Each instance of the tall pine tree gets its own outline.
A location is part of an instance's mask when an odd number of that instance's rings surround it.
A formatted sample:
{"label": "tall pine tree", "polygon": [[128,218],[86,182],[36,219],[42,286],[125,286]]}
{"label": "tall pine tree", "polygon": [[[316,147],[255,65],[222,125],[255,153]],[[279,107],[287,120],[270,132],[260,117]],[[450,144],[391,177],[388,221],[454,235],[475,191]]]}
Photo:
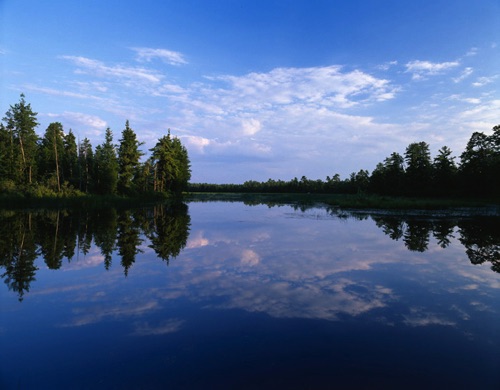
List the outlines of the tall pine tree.
{"label": "tall pine tree", "polygon": [[6,123],[6,127],[11,135],[11,149],[10,156],[11,160],[10,173],[12,179],[18,184],[32,184],[36,176],[37,162],[38,137],[35,130],[39,123],[37,121],[37,113],[32,110],[30,104],[26,103],[24,94],[21,94],[19,103],[10,106],[3,119]]}
{"label": "tall pine tree", "polygon": [[139,146],[142,145],[137,139],[135,132],[130,127],[127,119],[120,141],[118,152],[118,192],[124,194],[130,194],[135,188],[135,178],[139,165],[140,157],[144,154],[139,150]]}
{"label": "tall pine tree", "polygon": [[107,128],[106,130],[104,143],[98,146],[95,153],[95,173],[96,179],[95,183],[97,192],[103,194],[112,194],[116,193],[118,177],[118,162],[115,147],[113,144],[113,135],[111,129]]}

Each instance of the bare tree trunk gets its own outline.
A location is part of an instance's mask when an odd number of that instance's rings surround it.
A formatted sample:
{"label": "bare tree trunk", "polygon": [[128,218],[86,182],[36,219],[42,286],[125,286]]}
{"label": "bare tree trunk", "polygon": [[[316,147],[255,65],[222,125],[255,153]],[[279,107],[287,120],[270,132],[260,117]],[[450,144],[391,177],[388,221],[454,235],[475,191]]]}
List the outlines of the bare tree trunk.
{"label": "bare tree trunk", "polygon": [[[20,143],[21,151],[22,156],[23,164],[21,171],[22,172],[24,172],[24,170],[26,167],[26,162],[24,150],[21,134],[19,134],[19,139]],[[31,185],[31,171],[29,174],[29,182]],[[25,174],[21,175],[24,176],[24,175]]]}
{"label": "bare tree trunk", "polygon": [[56,168],[57,184],[58,188],[58,192],[62,191],[61,190],[60,185],[60,177],[59,170],[58,157],[57,146],[56,135],[56,131],[54,128],[54,148],[55,154]]}

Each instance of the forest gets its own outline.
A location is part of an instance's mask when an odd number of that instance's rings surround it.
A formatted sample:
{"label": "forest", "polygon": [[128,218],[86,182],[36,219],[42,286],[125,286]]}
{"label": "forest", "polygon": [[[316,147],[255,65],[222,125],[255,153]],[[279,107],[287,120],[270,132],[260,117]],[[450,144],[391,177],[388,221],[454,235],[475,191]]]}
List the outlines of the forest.
{"label": "forest", "polygon": [[371,173],[364,169],[352,173],[343,181],[338,173],[325,179],[312,180],[304,176],[287,181],[270,179],[265,182],[247,181],[242,184],[224,184],[190,183],[188,189],[194,192],[231,192],[254,193],[313,193],[336,194],[371,194],[410,197],[463,198],[470,197],[488,199],[497,199],[500,195],[500,125],[493,126],[493,132],[490,136],[480,132],[473,132],[457,164],[449,147],[443,146],[435,157],[431,158],[430,145],[425,142],[416,142],[408,145],[403,155],[395,151],[377,165]]}
{"label": "forest", "polygon": [[145,194],[164,193],[179,194],[186,190],[193,192],[283,193],[364,194],[371,194],[408,197],[463,198],[499,199],[500,194],[500,125],[494,126],[490,135],[474,131],[457,162],[449,147],[443,145],[434,158],[430,157],[430,145],[423,141],[409,144],[403,154],[395,151],[377,165],[371,173],[364,168],[344,179],[338,174],[315,180],[304,176],[287,181],[270,179],[264,182],[249,180],[241,184],[190,183],[191,167],[187,150],[178,138],[171,136],[170,130],[149,150],[150,156],[142,163],[141,143],[127,120],[118,143],[114,145],[113,134],[110,128],[106,129],[104,142],[93,149],[90,139],[77,140],[71,129],[67,133],[60,122],[50,123],[42,137],[38,136],[35,130],[38,125],[37,114],[25,100],[25,96],[21,94],[19,102],[9,108],[0,124],[0,194],[27,196],[76,196],[84,194],[135,196]]}
{"label": "forest", "polygon": [[159,139],[145,162],[141,162],[141,157],[145,154],[139,149],[143,144],[139,139],[127,120],[117,145],[114,144],[113,133],[110,128],[106,129],[104,142],[94,148],[88,138],[77,141],[71,129],[67,133],[60,122],[50,123],[40,139],[35,130],[38,125],[37,114],[26,101],[22,93],[19,102],[9,108],[0,124],[0,194],[40,197],[61,196],[76,196],[87,194],[135,196],[150,193],[164,193],[179,194],[184,190],[191,176],[190,162],[187,151],[178,138],[171,136],[170,131]]}

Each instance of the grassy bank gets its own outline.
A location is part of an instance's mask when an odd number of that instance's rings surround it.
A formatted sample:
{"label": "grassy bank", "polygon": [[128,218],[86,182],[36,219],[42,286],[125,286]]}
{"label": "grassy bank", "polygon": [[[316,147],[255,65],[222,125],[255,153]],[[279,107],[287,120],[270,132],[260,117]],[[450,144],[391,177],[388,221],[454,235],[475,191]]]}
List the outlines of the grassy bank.
{"label": "grassy bank", "polygon": [[131,208],[164,202],[174,202],[180,199],[166,193],[149,193],[138,196],[98,195],[84,195],[62,196],[43,196],[39,197],[14,195],[4,195],[0,196],[0,208],[7,209],[35,209],[39,208],[50,209],[77,208],[105,208],[109,207],[118,208]]}
{"label": "grassy bank", "polygon": [[399,210],[437,210],[466,207],[485,207],[493,204],[500,205],[500,200],[485,199],[483,200],[436,198],[420,198],[394,197],[362,194],[354,195],[318,194],[291,194],[245,193],[190,193],[186,195],[185,200],[194,202],[225,201],[243,202],[253,204],[263,203],[268,205],[279,204],[324,204],[345,209],[376,209]]}

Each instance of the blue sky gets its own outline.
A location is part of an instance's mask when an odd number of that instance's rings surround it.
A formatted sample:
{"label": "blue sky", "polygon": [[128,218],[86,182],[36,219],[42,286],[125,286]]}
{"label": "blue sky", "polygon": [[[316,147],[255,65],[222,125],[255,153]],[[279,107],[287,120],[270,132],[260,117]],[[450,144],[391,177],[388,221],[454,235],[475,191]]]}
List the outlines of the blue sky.
{"label": "blue sky", "polygon": [[112,128],[117,143],[127,118],[147,151],[168,129],[186,145],[192,162],[192,182],[241,183],[247,180],[290,179],[304,175],[311,179],[323,179],[338,172],[345,179],[352,171],[371,170],[394,150],[402,154],[410,142],[428,141],[433,155],[446,144],[459,156],[473,131],[491,132],[491,128],[500,122],[500,0],[344,1],[273,1],[269,0],[167,1],[140,0],[74,1],[0,0],[0,110],[3,115],[24,94],[38,115],[40,135],[54,120],[62,123],[67,131],[71,128],[80,140],[88,136],[94,147],[102,142],[106,127]]}

